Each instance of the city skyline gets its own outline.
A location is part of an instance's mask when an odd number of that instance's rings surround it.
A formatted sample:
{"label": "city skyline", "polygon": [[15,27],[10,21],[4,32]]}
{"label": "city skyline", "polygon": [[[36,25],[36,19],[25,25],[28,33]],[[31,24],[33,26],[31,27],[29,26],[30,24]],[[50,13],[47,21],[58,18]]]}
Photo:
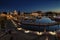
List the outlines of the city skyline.
{"label": "city skyline", "polygon": [[15,10],[19,11],[26,12],[39,11],[44,11],[42,12],[51,11],[60,12],[60,1],[58,0],[0,0],[0,11],[8,11],[6,12]]}

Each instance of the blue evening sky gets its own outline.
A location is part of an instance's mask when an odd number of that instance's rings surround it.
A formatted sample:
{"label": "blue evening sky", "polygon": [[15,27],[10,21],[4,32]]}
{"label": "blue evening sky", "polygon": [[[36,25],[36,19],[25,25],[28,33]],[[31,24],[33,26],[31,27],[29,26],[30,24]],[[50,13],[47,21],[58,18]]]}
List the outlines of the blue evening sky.
{"label": "blue evening sky", "polygon": [[46,11],[54,11],[59,12],[60,10],[60,0],[0,0],[0,11],[11,11],[15,10],[23,12],[22,11],[30,12],[33,11],[41,11],[45,12]]}

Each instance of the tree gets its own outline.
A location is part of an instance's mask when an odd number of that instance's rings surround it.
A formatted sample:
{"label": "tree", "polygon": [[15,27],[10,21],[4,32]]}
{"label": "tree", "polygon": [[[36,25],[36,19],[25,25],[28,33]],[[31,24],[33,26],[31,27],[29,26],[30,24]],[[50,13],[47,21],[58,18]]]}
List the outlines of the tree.
{"label": "tree", "polygon": [[54,14],[51,12],[46,12],[46,15],[44,16],[52,16]]}

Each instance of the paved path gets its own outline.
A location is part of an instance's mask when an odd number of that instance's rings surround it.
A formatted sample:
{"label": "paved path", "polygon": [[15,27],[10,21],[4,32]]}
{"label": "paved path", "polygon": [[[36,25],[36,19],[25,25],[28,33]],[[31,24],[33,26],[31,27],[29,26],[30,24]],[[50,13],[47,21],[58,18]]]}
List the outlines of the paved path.
{"label": "paved path", "polygon": [[[27,33],[29,34],[22,32],[24,31],[20,31],[16,30],[15,25],[10,21],[12,20],[8,20],[6,26],[7,24],[7,26],[6,30],[11,29],[12,30],[10,35],[8,32],[8,34],[1,38],[0,39],[1,40],[57,40],[56,36],[49,35],[48,38],[49,39],[46,39],[46,35],[38,36],[34,34],[30,33]],[[60,39],[59,38],[59,40],[60,40]]]}

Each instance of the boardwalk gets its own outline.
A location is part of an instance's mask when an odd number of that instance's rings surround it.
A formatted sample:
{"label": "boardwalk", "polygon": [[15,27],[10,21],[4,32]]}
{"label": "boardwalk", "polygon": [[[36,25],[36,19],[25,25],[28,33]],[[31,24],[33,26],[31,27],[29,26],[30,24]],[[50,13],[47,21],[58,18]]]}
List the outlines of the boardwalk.
{"label": "boardwalk", "polygon": [[[6,27],[7,25],[6,32],[7,32],[9,28],[11,31],[11,33],[8,32],[7,34],[0,38],[0,40],[47,40],[45,39],[49,40],[60,40],[60,39],[58,39],[58,37],[51,35],[45,35],[45,34],[41,36],[31,33],[25,33],[25,32],[21,30],[22,31],[16,30],[16,28],[14,24],[13,24],[11,20],[7,20],[7,22]],[[5,32],[1,34],[0,35],[0,36],[5,33]]]}

